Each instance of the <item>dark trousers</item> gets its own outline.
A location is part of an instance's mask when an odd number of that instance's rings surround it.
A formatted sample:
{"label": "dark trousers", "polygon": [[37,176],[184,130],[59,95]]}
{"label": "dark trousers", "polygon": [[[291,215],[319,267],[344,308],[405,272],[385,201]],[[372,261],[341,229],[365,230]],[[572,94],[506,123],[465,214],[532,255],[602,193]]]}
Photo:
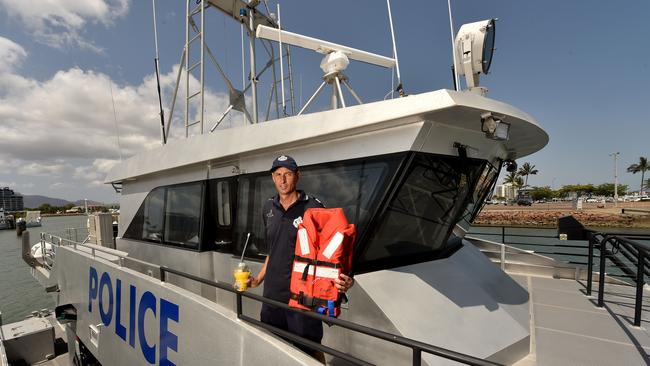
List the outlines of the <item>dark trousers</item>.
{"label": "dark trousers", "polygon": [[[308,317],[298,313],[264,304],[263,303],[261,313],[261,321],[268,324],[287,331],[317,343],[321,342],[323,335],[322,321]],[[313,350],[294,341],[294,345],[307,353],[312,354]]]}

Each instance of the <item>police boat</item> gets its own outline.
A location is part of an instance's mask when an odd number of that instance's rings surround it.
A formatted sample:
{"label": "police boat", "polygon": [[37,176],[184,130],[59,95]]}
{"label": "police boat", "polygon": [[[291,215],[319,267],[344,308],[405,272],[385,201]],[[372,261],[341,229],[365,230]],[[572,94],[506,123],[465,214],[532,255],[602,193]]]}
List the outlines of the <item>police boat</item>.
{"label": "police boat", "polygon": [[[261,211],[264,202],[275,193],[268,171],[271,161],[280,154],[292,155],[302,167],[299,188],[318,197],[328,207],[340,207],[357,229],[353,269],[355,281],[339,318],[327,318],[322,345],[310,345],[324,351],[330,364],[345,364],[513,364],[530,354],[529,293],[464,238],[465,232],[493,188],[501,169],[516,170],[516,160],[544,148],[549,137],[530,115],[512,106],[489,98],[478,78],[490,68],[495,34],[495,19],[463,25],[455,38],[455,79],[464,76],[466,87],[406,95],[399,84],[394,98],[362,104],[344,71],[351,61],[397,69],[398,58],[383,56],[287,31],[280,26],[280,19],[265,12],[260,1],[187,0],[187,38],[179,78],[200,73],[198,94],[182,81],[175,91],[185,96],[184,128],[187,138],[168,139],[174,107],[162,127],[163,145],[136,155],[116,165],[105,179],[120,193],[120,220],[116,239],[99,244],[80,243],[44,233],[42,239],[53,246],[33,269],[33,274],[56,300],[56,316],[65,328],[71,359],[77,364],[130,365],[314,365],[320,363],[294,346],[295,338],[259,323],[262,287],[238,293],[232,289],[234,271],[242,256],[256,275],[268,251]],[[251,74],[256,76],[243,91],[227,81],[231,102],[223,116],[238,112],[248,123],[238,127],[218,128],[224,117],[210,125],[204,115],[204,70],[209,62],[219,65],[203,36],[203,16],[211,10],[242,24],[250,36]],[[292,115],[259,123],[257,78],[291,58],[290,47],[308,48],[322,54],[323,83],[302,109]],[[262,70],[256,70],[256,45],[281,49]],[[308,112],[311,102],[325,89],[331,89],[331,110]],[[201,49],[198,64],[190,64],[191,49]],[[356,102],[346,101],[341,89],[348,88]],[[278,72],[273,76],[291,80]]]}

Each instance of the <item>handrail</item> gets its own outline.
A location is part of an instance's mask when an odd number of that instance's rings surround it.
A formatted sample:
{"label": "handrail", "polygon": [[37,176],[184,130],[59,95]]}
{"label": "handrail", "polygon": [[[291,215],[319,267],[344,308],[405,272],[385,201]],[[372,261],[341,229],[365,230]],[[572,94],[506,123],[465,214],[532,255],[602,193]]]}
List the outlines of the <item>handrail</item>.
{"label": "handrail", "polygon": [[[635,305],[634,326],[640,326],[642,309],[643,293],[643,288],[645,283],[644,276],[647,271],[646,257],[650,255],[650,246],[636,241],[629,237],[621,235],[610,235],[601,233],[591,232],[589,243],[588,272],[587,295],[591,295],[593,279],[593,251],[597,244],[600,253],[599,262],[599,290],[597,307],[604,307],[605,260],[609,256],[611,261],[615,258],[614,251],[622,246],[626,249],[631,246],[637,251],[636,266],[636,284]],[[650,236],[635,235],[634,239],[650,240]],[[634,265],[631,257],[631,253],[623,253]],[[608,242],[612,247],[611,251],[607,249]],[[630,270],[626,265],[624,270]]]}
{"label": "handrail", "polygon": [[269,330],[273,332],[314,349],[339,357],[349,362],[360,365],[369,365],[369,363],[318,343],[310,341],[298,336],[244,315],[242,309],[242,298],[244,297],[297,313],[351,330],[403,346],[411,348],[413,352],[413,365],[421,365],[422,352],[431,354],[468,365],[476,366],[501,365],[496,363],[446,349],[375,329],[351,322],[311,312],[299,310],[291,307],[284,303],[251,293],[236,291],[231,284],[220,283],[162,266],[160,266],[160,278],[162,282],[166,281],[166,273],[170,273],[227,291],[236,294],[236,305],[238,318]]}
{"label": "handrail", "polygon": [[[124,266],[127,261],[154,268],[160,268],[156,265],[136,258],[129,257],[127,252],[122,251],[110,248],[103,247],[95,244],[87,243],[88,236],[85,238],[83,242],[79,242],[69,239],[64,238],[44,232],[41,233],[42,251],[45,247],[44,243],[49,239],[49,243],[58,247],[65,246],[72,246],[76,251],[78,246],[89,249],[93,257],[96,257],[96,252],[107,254],[116,257],[120,267]],[[43,258],[46,258],[45,253]]]}
{"label": "handrail", "polygon": [[517,227],[501,225],[490,226],[482,225],[473,226],[471,227],[488,227],[499,228],[501,229],[499,233],[475,232],[468,232],[469,235],[484,235],[501,236],[501,243],[506,244],[525,244],[527,243],[506,242],[506,236],[513,237],[539,238],[550,239],[558,239],[560,235],[539,235],[517,234],[506,234],[506,228],[527,229],[540,229],[535,227]]}

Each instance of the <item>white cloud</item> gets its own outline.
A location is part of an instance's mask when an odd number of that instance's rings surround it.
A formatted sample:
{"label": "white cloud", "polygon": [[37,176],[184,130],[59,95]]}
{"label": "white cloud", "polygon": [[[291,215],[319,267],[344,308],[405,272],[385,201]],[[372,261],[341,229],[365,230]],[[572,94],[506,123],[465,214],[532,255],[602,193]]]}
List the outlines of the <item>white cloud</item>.
{"label": "white cloud", "polygon": [[111,159],[95,159],[90,166],[79,166],[74,169],[73,177],[76,179],[88,181],[92,183],[94,182],[101,181],[115,164],[119,163],[119,160]]}
{"label": "white cloud", "polygon": [[0,0],[0,4],[10,18],[20,21],[35,38],[39,42],[55,47],[60,47],[68,45],[76,45],[97,51],[101,50],[83,37],[83,29],[89,23],[96,23],[111,26],[116,19],[125,15],[129,9],[129,0],[51,0],[34,2],[18,0]]}
{"label": "white cloud", "polygon": [[16,43],[6,38],[0,36],[0,73],[12,71],[15,67],[19,65],[27,55],[27,53],[23,47]]}
{"label": "white cloud", "polygon": [[[155,77],[149,74],[138,84],[117,84],[107,75],[78,68],[59,71],[49,79],[42,81],[23,76],[15,71],[0,72],[0,168],[12,166],[18,174],[25,176],[53,177],[59,180],[69,177],[93,186],[100,185],[106,174],[119,160],[120,156],[127,158],[139,151],[160,145],[160,122]],[[205,119],[211,121],[216,120],[227,106],[227,95],[206,90],[205,103]],[[179,89],[176,111],[171,136],[178,139],[185,135],[181,118],[184,114],[183,107],[184,93]],[[161,84],[166,100],[170,99],[173,92],[178,66],[161,76]],[[198,81],[192,77],[190,81],[190,90],[198,90]],[[118,149],[116,130],[116,119],[120,137],[121,155]],[[113,112],[111,96],[111,84],[115,103],[116,117]],[[196,108],[192,108],[191,115],[196,115]],[[17,45],[13,49],[20,50],[21,46]],[[206,130],[210,127],[206,122]]]}
{"label": "white cloud", "polygon": [[71,186],[67,183],[61,182],[56,182],[50,185],[51,190],[52,189],[63,189],[68,188]]}
{"label": "white cloud", "polygon": [[19,174],[23,175],[32,176],[61,176],[71,165],[59,160],[52,163],[43,164],[38,162],[27,163],[19,167],[18,170]]}

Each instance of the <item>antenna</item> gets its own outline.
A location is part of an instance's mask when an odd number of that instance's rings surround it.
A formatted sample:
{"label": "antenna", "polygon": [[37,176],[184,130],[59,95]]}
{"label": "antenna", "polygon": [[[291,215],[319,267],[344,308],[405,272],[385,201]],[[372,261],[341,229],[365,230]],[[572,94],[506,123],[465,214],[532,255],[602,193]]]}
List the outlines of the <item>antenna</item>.
{"label": "antenna", "polygon": [[280,5],[278,2],[277,6],[278,36],[279,42],[280,64],[281,91],[282,105],[283,113],[286,117],[285,93],[284,86],[284,75],[283,56],[282,37],[281,28]]}
{"label": "antenna", "polygon": [[112,82],[109,77],[109,86],[111,95],[113,111],[114,116],[114,120],[116,131],[117,142],[120,161],[122,160],[122,156],[120,140],[119,131],[117,120],[116,112],[113,94],[112,86]]}
{"label": "antenna", "polygon": [[[243,22],[240,26],[241,40],[241,53],[242,75],[242,83],[241,90],[244,90],[246,87],[246,80],[245,63],[245,59],[244,38],[244,26]],[[247,116],[244,112],[243,116],[245,125],[248,120],[247,121]]]}
{"label": "antenna", "polygon": [[449,19],[451,38],[452,47],[453,63],[452,69],[454,80],[454,87],[457,92],[459,89],[459,79],[458,72],[456,69],[455,65],[457,65],[456,55],[455,40],[451,7],[451,0],[448,0],[448,7]]}
{"label": "antenna", "polygon": [[153,10],[153,25],[154,29],[155,49],[155,60],[154,58],[157,84],[157,90],[158,94],[160,115],[161,123],[161,129],[162,145],[166,144],[166,138],[164,117],[164,113],[162,105],[160,82],[159,73],[160,75],[159,62],[158,39],[157,33],[156,16],[156,9],[155,0],[152,0]]}
{"label": "antenna", "polygon": [[342,73],[347,67],[351,59],[374,65],[388,68],[392,68],[397,64],[395,59],[379,55],[342,45],[262,25],[258,25],[256,33],[257,37],[263,39],[286,42],[288,44],[315,51],[325,55],[321,61],[320,66],[324,73],[323,81],[307,102],[298,113],[299,116],[304,112],[320,93],[327,83],[332,87],[331,108],[336,109],[339,104],[345,109],[346,106],[340,84],[344,84],[358,103],[362,104],[362,101],[349,84],[347,76]]}
{"label": "antenna", "polygon": [[395,67],[397,78],[398,85],[396,89],[399,92],[400,96],[404,96],[404,92],[402,86],[398,57],[395,39],[393,24],[391,9],[390,4],[390,0],[387,0],[387,4],[389,19],[391,34],[393,50],[393,56],[395,60]]}
{"label": "antenna", "polygon": [[257,37],[278,42],[281,33],[283,43],[289,44],[303,48],[312,50],[325,55],[330,54],[336,51],[339,51],[347,56],[347,58],[362,62],[387,68],[391,68],[395,66],[395,59],[357,49],[342,45],[314,38],[283,30],[280,30],[262,25],[257,26]]}

